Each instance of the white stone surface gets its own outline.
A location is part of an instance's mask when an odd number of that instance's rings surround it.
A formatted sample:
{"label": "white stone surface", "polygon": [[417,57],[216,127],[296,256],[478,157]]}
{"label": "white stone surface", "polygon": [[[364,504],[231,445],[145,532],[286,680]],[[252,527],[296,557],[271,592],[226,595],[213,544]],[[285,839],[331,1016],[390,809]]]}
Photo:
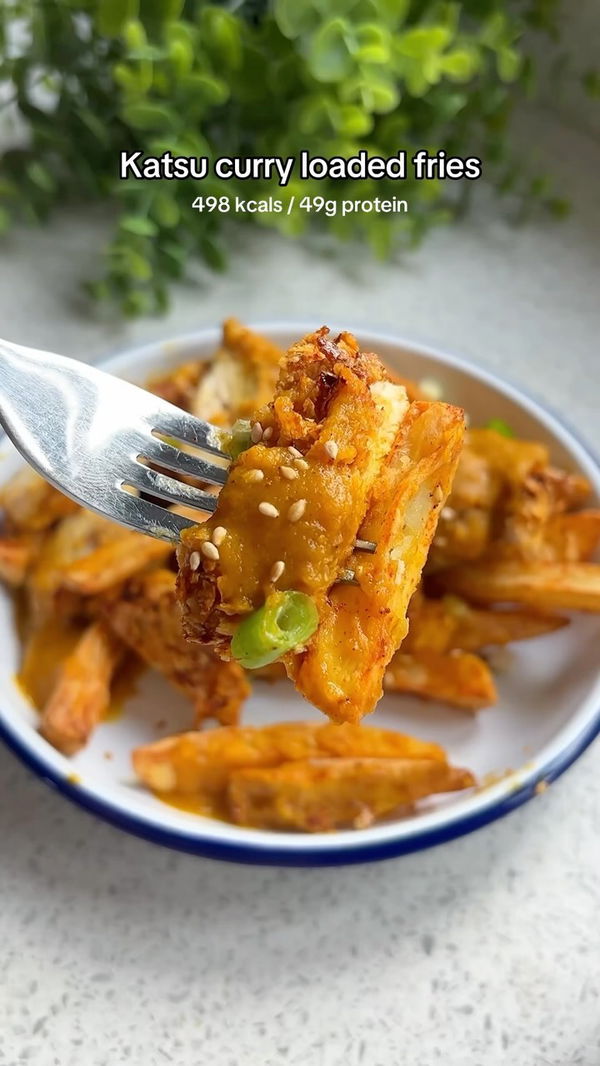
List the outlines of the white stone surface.
{"label": "white stone surface", "polygon": [[[436,1066],[598,1066],[600,1056],[600,748],[597,743],[561,781],[530,805],[481,832],[430,852],[367,867],[313,871],[235,867],[173,854],[125,836],[65,803],[0,749],[0,1065],[5,1066],[120,1066],[198,1066]],[[566,413],[592,443],[599,447],[600,215],[598,184],[600,149],[575,134],[539,123],[533,138],[553,160],[563,191],[574,199],[574,215],[565,225],[538,225],[516,231],[503,224],[484,195],[475,215],[464,225],[438,234],[417,255],[396,266],[320,258],[307,246],[290,246],[268,234],[242,232],[229,274],[179,291],[170,318],[121,326],[93,323],[69,306],[75,282],[90,270],[102,222],[65,215],[53,228],[14,237],[0,264],[0,333],[86,358],[154,336],[171,336],[234,312],[244,318],[305,316],[316,323],[334,320],[385,326],[464,354],[514,378]]]}

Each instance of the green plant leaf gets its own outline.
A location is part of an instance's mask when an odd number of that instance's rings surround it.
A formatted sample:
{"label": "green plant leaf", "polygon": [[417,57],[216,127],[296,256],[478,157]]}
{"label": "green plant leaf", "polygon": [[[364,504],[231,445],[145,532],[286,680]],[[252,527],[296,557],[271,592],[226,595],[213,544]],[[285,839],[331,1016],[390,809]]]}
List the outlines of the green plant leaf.
{"label": "green plant leaf", "polygon": [[310,32],[316,28],[321,20],[316,6],[304,0],[273,0],[273,12],[274,18],[281,32],[285,37],[293,39]]}
{"label": "green plant leaf", "polygon": [[432,54],[441,52],[450,42],[452,35],[451,30],[444,26],[417,27],[410,29],[395,38],[395,49],[399,54],[418,60],[424,59]]}
{"label": "green plant leaf", "polygon": [[238,70],[242,63],[243,55],[242,32],[242,23],[229,11],[210,5],[201,10],[200,27],[203,44],[220,65],[231,71]]}
{"label": "green plant leaf", "polygon": [[190,109],[197,104],[204,105],[216,105],[223,104],[229,97],[229,87],[225,81],[209,74],[199,73],[192,73],[180,79],[180,88],[191,97],[187,105]]}
{"label": "green plant leaf", "polygon": [[138,0],[98,0],[96,16],[98,31],[109,37],[115,37],[119,35],[128,19],[135,18],[138,12]]}
{"label": "green plant leaf", "polygon": [[314,35],[310,43],[308,54],[308,67],[310,71],[317,80],[323,82],[337,82],[348,76],[353,70],[353,61],[348,45],[348,41],[352,35],[352,28],[346,21],[340,18],[336,18],[326,23]]}
{"label": "green plant leaf", "polygon": [[123,116],[126,122],[135,129],[144,130],[171,130],[180,123],[174,110],[165,105],[143,102],[127,104],[123,110]]}
{"label": "green plant leaf", "polygon": [[381,65],[389,63],[391,55],[391,36],[385,28],[374,24],[363,24],[356,27],[356,46],[353,52],[355,59],[362,63],[369,63]]}
{"label": "green plant leaf", "polygon": [[480,66],[480,61],[479,56],[474,49],[463,49],[454,50],[446,53],[440,57],[440,67],[441,71],[453,80],[460,82],[465,82],[470,80],[478,70]]}
{"label": "green plant leaf", "polygon": [[141,215],[127,214],[121,216],[119,220],[119,228],[135,236],[148,237],[152,237],[156,235],[158,231],[157,225],[150,219]]}
{"label": "green plant leaf", "polygon": [[499,75],[504,82],[512,82],[517,78],[521,68],[522,56],[512,48],[506,47],[500,49],[497,54],[497,66]]}
{"label": "green plant leaf", "polygon": [[340,107],[338,114],[337,132],[342,136],[355,137],[361,137],[370,133],[373,128],[373,116],[357,105],[347,104]]}
{"label": "green plant leaf", "polygon": [[167,193],[161,193],[156,196],[152,202],[151,211],[152,216],[160,226],[167,228],[172,228],[176,226],[180,220],[181,214],[178,203],[175,198]]}

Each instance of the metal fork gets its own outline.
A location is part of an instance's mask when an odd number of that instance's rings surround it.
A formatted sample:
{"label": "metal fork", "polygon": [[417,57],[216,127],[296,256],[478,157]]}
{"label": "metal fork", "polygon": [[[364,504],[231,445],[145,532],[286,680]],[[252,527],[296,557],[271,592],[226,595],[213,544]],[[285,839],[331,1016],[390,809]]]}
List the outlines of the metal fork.
{"label": "metal fork", "polygon": [[[194,524],[193,520],[136,495],[135,491],[206,513],[215,511],[217,496],[165,474],[162,469],[220,487],[226,482],[229,457],[222,450],[219,429],[138,387],[91,366],[66,357],[0,340],[0,423],[25,460],[51,484],[78,503],[124,525],[166,541],[177,541],[183,529]],[[190,454],[169,442],[173,439],[219,459],[221,466],[197,454]]]}
{"label": "metal fork", "polygon": [[[216,511],[217,496],[165,474],[164,470],[220,487],[225,484],[231,457],[221,449],[221,430],[141,388],[74,359],[0,340],[0,423],[22,456],[42,477],[79,504],[125,526],[169,542],[178,542],[182,530],[197,523],[192,519],[140,497],[137,492],[207,514]],[[170,442],[174,439],[215,457],[222,465],[182,450]],[[373,553],[373,542],[357,539],[354,549]],[[352,581],[353,573],[348,570],[341,580]]]}

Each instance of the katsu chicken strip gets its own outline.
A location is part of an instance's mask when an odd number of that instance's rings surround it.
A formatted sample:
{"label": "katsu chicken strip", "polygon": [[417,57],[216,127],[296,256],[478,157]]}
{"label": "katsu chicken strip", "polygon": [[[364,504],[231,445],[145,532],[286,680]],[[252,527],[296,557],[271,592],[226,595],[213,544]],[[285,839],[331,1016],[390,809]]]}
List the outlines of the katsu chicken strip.
{"label": "katsu chicken strip", "polygon": [[221,653],[228,656],[231,634],[240,618],[261,606],[275,589],[293,589],[312,597],[319,611],[325,611],[327,594],[352,549],[356,534],[364,517],[371,488],[409,405],[403,388],[388,381],[385,370],[377,358],[360,352],[354,338],[345,333],[332,342],[323,328],[292,347],[284,361],[274,402],[256,416],[253,433],[257,442],[234,461],[214,515],[201,526],[184,531],[178,556],[185,628],[189,639],[217,645]]}
{"label": "katsu chicken strip", "polygon": [[251,689],[238,663],[221,661],[211,649],[184,640],[181,622],[181,608],[176,596],[176,577],[169,570],[159,569],[128,583],[114,600],[107,602],[105,610],[106,621],[126,644],[131,648],[150,666],[162,673],[180,692],[192,701],[197,726],[206,718],[215,718],[224,725],[236,724],[241,706]]}

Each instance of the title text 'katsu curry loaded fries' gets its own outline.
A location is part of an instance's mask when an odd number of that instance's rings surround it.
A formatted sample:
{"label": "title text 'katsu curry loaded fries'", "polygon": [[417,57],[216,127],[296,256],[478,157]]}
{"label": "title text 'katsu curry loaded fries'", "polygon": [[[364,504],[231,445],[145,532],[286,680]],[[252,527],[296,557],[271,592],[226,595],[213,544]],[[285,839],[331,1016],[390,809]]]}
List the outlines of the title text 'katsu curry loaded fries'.
{"label": "title text 'katsu curry loaded fries'", "polygon": [[[194,712],[189,730],[135,749],[132,763],[139,781],[168,803],[245,826],[312,831],[368,826],[377,818],[408,813],[427,796],[473,787],[473,774],[451,766],[439,744],[360,724],[385,692],[415,694],[473,712],[496,701],[495,684],[482,649],[548,633],[568,623],[553,609],[600,609],[600,566],[589,561],[600,539],[600,511],[581,509],[590,489],[582,477],[551,467],[545,445],[517,440],[503,422],[466,432],[463,410],[440,401],[429,402],[415,383],[399,379],[347,332],[334,337],[323,327],[282,352],[270,341],[230,319],[213,360],[188,362],[147,386],[172,402],[221,427],[232,464],[213,516],[183,532],[175,559],[172,546],[125,529],[82,509],[25,469],[1,493],[0,576],[13,588],[24,647],[19,683],[40,711],[40,731],[59,751],[75,755],[116,702],[137,662],[156,668],[190,701]],[[287,722],[261,727],[239,724],[250,681],[282,681],[287,676],[302,695],[328,717],[321,722]]]}

